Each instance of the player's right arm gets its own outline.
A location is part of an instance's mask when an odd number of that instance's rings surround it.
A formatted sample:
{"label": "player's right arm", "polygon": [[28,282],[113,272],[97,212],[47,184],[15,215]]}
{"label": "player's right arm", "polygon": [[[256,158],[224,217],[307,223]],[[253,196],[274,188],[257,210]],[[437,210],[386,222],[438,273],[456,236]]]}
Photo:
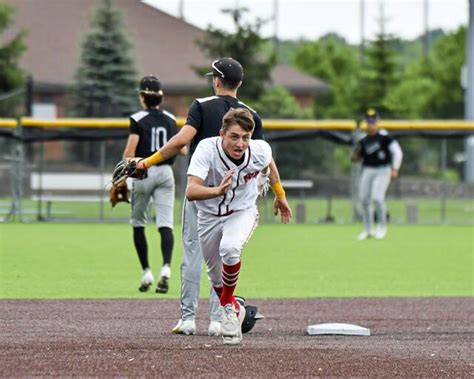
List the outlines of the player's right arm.
{"label": "player's right arm", "polygon": [[219,186],[213,187],[208,187],[204,185],[204,181],[201,177],[189,175],[188,178],[188,182],[186,192],[186,196],[189,201],[200,200],[204,200],[216,197],[222,196],[231,188],[234,170],[229,170],[224,177],[221,182]]}
{"label": "player's right arm", "polygon": [[[152,155],[145,159],[139,163],[138,168],[147,168],[157,164],[182,152],[188,143],[193,139],[197,132],[195,128],[189,125],[184,125],[179,132],[172,138],[160,149]],[[140,167],[143,165],[145,167]]]}

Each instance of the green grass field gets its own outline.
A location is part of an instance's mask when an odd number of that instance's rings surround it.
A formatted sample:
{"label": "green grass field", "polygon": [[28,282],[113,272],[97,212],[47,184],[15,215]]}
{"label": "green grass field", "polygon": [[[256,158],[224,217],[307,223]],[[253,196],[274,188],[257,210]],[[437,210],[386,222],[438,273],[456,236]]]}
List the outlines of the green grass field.
{"label": "green grass field", "polygon": [[[237,292],[249,298],[374,297],[390,297],[473,296],[473,244],[474,228],[470,226],[413,226],[391,225],[386,239],[382,241],[370,240],[362,242],[355,241],[360,225],[260,225],[243,252],[243,267]],[[130,226],[123,224],[66,224],[44,223],[26,224],[0,224],[0,299],[113,298],[178,298],[180,285],[179,270],[181,250],[179,227],[176,227],[176,241],[172,267],[171,291],[165,296],[151,292],[142,294],[137,290],[141,272],[133,246]],[[154,273],[158,276],[161,263],[158,234],[151,225],[147,230],[150,252],[150,260]],[[209,288],[208,282],[203,273],[202,297],[207,297]]]}
{"label": "green grass field", "polygon": [[[438,198],[406,198],[400,199],[388,198],[387,205],[393,223],[407,223],[407,206],[416,206],[419,224],[437,224],[441,223],[456,224],[474,224],[474,201],[470,199],[447,199],[445,204]],[[59,220],[64,219],[76,219],[85,218],[99,220],[101,216],[101,203],[73,202],[54,202],[51,206],[51,216]],[[303,200],[299,198],[290,198],[290,203],[296,215],[297,204],[304,204],[306,212],[306,223],[311,224],[319,223],[327,214],[328,202],[326,198],[307,198]],[[353,212],[351,199],[346,198],[334,198],[331,204],[331,214],[335,219],[336,223],[352,223]],[[122,203],[112,209],[105,198],[102,210],[102,216],[106,221],[117,219],[126,220],[130,214],[130,206]],[[272,213],[273,198],[270,196],[260,201],[261,223],[275,223]],[[22,206],[25,212],[25,219],[35,221],[38,213],[38,203],[28,199],[23,199]],[[9,210],[11,200],[3,197],[0,201],[0,218],[5,217]],[[175,205],[175,216],[176,224],[180,222],[182,202],[181,198],[177,197]],[[47,205],[43,202],[41,211],[44,217],[47,213]]]}

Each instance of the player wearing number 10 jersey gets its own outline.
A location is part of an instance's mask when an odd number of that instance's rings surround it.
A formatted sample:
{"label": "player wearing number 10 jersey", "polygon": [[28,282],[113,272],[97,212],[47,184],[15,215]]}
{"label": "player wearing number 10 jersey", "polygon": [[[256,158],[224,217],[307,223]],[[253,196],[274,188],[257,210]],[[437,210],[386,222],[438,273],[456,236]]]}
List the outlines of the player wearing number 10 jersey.
{"label": "player wearing number 10 jersey", "polygon": [[[149,289],[154,280],[148,259],[148,248],[145,233],[145,227],[148,217],[148,207],[151,197],[155,206],[156,226],[160,234],[163,263],[156,291],[165,294],[168,290],[168,283],[171,273],[170,266],[174,242],[173,229],[173,218],[175,195],[175,183],[172,169],[171,167],[176,157],[172,157],[149,168],[147,178],[142,180],[134,180],[132,188],[132,207],[131,224],[133,228],[133,239],[143,272],[139,290],[143,292]],[[163,98],[162,84],[155,76],[146,76],[140,81],[139,96],[143,109],[130,117],[130,132],[126,147],[123,154],[123,158],[140,157],[148,157],[157,151],[171,139],[178,131],[175,118],[172,114],[159,108]],[[186,154],[186,148],[182,148],[179,154]]]}

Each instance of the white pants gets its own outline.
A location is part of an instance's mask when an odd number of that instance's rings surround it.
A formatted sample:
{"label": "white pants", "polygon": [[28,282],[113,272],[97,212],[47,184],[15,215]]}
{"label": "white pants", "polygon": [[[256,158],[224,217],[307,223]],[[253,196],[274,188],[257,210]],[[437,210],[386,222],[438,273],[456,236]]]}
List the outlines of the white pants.
{"label": "white pants", "polygon": [[378,221],[381,227],[386,227],[386,216],[385,195],[390,182],[390,177],[391,169],[389,166],[375,167],[371,167],[363,166],[362,173],[359,190],[360,199],[362,206],[362,213],[364,226],[364,230],[368,233],[371,233],[373,229],[374,212],[372,203],[375,203],[377,211]]}
{"label": "white pants", "polygon": [[[183,203],[182,244],[181,281],[181,313],[182,320],[194,320],[197,312],[201,280],[202,263],[203,259],[200,248],[197,227],[197,213],[196,202],[189,201],[185,198]],[[221,313],[219,309],[220,301],[213,288],[210,288],[210,321],[221,321]]]}
{"label": "white pants", "polygon": [[219,217],[200,211],[198,213],[198,228],[199,240],[204,260],[207,266],[207,272],[212,285],[216,287],[222,287],[222,263],[229,265],[234,265],[240,261],[241,252],[244,245],[250,238],[258,224],[259,214],[256,206],[248,209],[235,212],[227,216]]}

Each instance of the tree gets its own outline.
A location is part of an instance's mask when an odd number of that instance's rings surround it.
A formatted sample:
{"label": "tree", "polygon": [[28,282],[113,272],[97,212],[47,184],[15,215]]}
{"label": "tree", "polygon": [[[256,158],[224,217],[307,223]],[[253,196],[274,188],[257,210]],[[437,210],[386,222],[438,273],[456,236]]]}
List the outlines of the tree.
{"label": "tree", "polygon": [[435,84],[433,90],[429,93],[430,97],[428,105],[429,117],[447,119],[452,118],[456,118],[460,119],[464,118],[464,95],[460,80],[460,76],[461,68],[465,61],[466,53],[466,27],[460,27],[457,31],[450,33],[438,38],[429,57],[428,74]]}
{"label": "tree", "polygon": [[74,112],[77,116],[88,117],[118,117],[130,114],[136,107],[136,95],[134,90],[136,86],[136,74],[133,62],[129,53],[131,45],[123,31],[121,14],[113,6],[111,0],[104,0],[94,14],[92,19],[90,32],[85,36],[82,45],[81,63],[76,73],[76,84],[75,88],[76,102]]}
{"label": "tree", "polygon": [[[18,65],[22,54],[26,49],[24,42],[25,32],[22,31],[14,36],[11,40],[7,41],[0,39],[0,100],[0,116],[4,117],[15,116],[17,107],[21,98],[14,96],[12,92],[22,87],[24,83],[24,74]],[[6,30],[13,20],[14,12],[14,8],[6,4],[0,3],[0,33]]]}
{"label": "tree", "polygon": [[329,34],[314,42],[306,42],[302,43],[297,52],[294,59],[294,64],[300,69],[308,74],[319,78],[327,82],[330,87],[330,92],[323,98],[319,99],[315,106],[315,113],[318,118],[352,118],[356,116],[357,106],[353,99],[358,83],[357,79],[358,77],[359,63],[356,49],[348,44],[342,37],[334,34]]}
{"label": "tree", "polygon": [[386,103],[386,98],[398,81],[396,57],[396,52],[395,48],[397,41],[393,36],[385,32],[384,25],[385,21],[382,17],[380,21],[380,31],[377,35],[375,41],[372,42],[366,50],[364,63],[361,71],[356,99],[358,104],[359,112],[362,114],[369,107],[377,108],[380,113],[385,117],[392,116],[391,110]]}
{"label": "tree", "polygon": [[[209,26],[206,34],[204,38],[196,41],[197,45],[201,48],[210,59],[216,59],[220,57],[229,56],[239,61],[244,68],[244,84],[239,91],[239,95],[244,99],[253,101],[259,99],[265,91],[267,85],[270,81],[270,73],[275,64],[275,55],[272,53],[266,55],[262,54],[262,48],[266,41],[259,34],[264,21],[257,19],[256,24],[243,23],[243,15],[249,10],[245,8],[238,8],[234,9],[224,9],[222,13],[230,15],[234,21],[236,32],[231,33]],[[197,67],[195,71],[201,74],[209,70],[209,67]]]}

